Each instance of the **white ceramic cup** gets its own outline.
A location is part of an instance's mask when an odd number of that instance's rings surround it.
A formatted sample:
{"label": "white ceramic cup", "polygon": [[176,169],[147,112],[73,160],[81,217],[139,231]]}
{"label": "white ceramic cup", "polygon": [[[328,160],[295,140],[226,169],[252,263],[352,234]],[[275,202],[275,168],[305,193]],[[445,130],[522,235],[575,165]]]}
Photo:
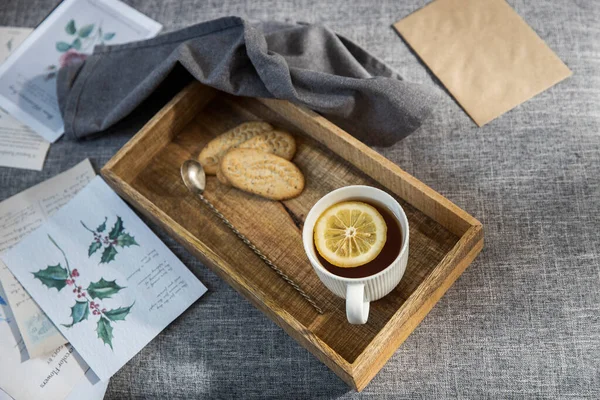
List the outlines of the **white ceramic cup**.
{"label": "white ceramic cup", "polygon": [[[348,321],[352,324],[365,324],[368,318],[370,302],[380,299],[390,293],[399,283],[405,271],[408,257],[409,229],[407,217],[398,202],[391,196],[385,192],[374,187],[357,185],[340,188],[331,192],[320,199],[310,210],[305,220],[302,236],[304,248],[308,258],[319,278],[328,289],[338,296],[346,299],[346,313]],[[377,205],[390,211],[400,224],[402,235],[399,256],[385,269],[376,274],[362,278],[351,278],[341,277],[330,272],[322,266],[317,257],[314,241],[313,232],[316,221],[324,211],[333,205],[341,202],[350,200],[363,201]],[[393,237],[386,240],[394,240]]]}

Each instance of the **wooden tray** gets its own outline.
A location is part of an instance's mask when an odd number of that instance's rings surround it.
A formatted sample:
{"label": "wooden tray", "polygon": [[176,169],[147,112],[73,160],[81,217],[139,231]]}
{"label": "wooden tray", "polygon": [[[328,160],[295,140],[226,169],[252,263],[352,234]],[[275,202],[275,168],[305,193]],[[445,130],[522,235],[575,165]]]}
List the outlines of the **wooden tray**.
{"label": "wooden tray", "polygon": [[[483,229],[477,220],[397,166],[316,113],[281,100],[234,97],[194,82],[168,104],[103,167],[102,174],[121,195],[143,213],[170,233],[190,251],[356,390],[362,390],[482,249]],[[395,290],[383,299],[372,303],[368,324],[351,326],[346,320],[344,300],[333,295],[319,281],[303,251],[300,226],[312,205],[321,197],[334,189],[353,184],[365,184],[381,188],[396,197],[406,212],[410,227],[410,256],[404,277]],[[266,120],[291,132],[297,137],[298,149],[294,161],[306,176],[306,188],[298,198],[281,202],[265,200],[222,185],[213,176],[208,179],[205,195],[251,240],[284,271],[307,291],[326,312],[321,316],[296,292],[266,266],[205,208],[185,187],[180,177],[179,169],[184,160],[195,157],[211,138],[247,120]]]}

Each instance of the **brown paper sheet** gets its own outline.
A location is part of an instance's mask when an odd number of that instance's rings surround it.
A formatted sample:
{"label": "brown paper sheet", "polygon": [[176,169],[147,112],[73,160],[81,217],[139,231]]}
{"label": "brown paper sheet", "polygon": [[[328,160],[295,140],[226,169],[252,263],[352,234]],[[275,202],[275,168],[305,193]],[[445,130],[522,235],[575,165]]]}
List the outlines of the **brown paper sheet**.
{"label": "brown paper sheet", "polygon": [[477,125],[481,126],[568,77],[573,73],[512,8],[503,0],[437,0],[394,24],[395,28],[446,87]]}

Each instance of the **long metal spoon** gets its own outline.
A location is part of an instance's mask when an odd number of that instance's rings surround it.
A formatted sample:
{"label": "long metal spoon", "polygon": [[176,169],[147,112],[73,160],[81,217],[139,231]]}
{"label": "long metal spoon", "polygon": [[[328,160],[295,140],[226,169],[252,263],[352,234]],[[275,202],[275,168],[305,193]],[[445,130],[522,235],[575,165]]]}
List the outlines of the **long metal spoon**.
{"label": "long metal spoon", "polygon": [[181,167],[181,172],[182,178],[187,188],[193,193],[198,196],[203,203],[241,240],[268,266],[272,269],[283,279],[295,289],[306,301],[310,303],[319,314],[323,314],[323,311],[307,293],[296,283],[290,278],[262,253],[251,241],[235,228],[219,210],[209,201],[203,195],[206,185],[206,176],[202,166],[199,162],[190,159],[185,161]]}

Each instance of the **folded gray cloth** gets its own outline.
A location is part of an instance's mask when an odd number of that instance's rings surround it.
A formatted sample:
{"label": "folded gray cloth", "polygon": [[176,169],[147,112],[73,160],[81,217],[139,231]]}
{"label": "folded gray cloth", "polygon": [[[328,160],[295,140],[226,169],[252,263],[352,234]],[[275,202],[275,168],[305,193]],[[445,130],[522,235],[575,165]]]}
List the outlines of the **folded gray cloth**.
{"label": "folded gray cloth", "polygon": [[56,85],[67,136],[80,139],[105,130],[144,106],[144,102],[156,91],[168,92],[192,77],[205,84],[233,95],[284,99],[303,105],[322,114],[367,144],[382,146],[390,145],[414,131],[430,113],[438,94],[437,89],[404,81],[397,73],[356,44],[321,25],[291,24],[269,22],[253,25],[240,17],[227,17],[195,25],[148,40],[113,46],[98,46],[85,62],[62,68]]}

